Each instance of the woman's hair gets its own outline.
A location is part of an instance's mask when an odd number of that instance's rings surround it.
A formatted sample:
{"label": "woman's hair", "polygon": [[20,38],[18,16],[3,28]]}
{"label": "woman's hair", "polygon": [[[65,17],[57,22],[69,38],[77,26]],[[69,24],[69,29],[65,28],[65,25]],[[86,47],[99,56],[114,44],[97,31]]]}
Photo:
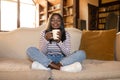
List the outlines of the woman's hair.
{"label": "woman's hair", "polygon": [[59,29],[61,30],[62,36],[61,40],[62,42],[66,39],[66,35],[65,30],[63,18],[61,14],[57,13],[53,13],[53,15],[52,13],[48,19],[47,27],[46,32],[51,31],[52,31],[53,27],[52,29],[51,22],[51,20],[54,15],[58,15],[59,16],[61,20],[61,24]]}

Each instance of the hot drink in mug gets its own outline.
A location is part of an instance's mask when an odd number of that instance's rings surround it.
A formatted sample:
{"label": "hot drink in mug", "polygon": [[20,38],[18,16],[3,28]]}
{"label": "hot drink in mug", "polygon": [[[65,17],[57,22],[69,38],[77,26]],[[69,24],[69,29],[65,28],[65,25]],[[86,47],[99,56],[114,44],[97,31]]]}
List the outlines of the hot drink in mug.
{"label": "hot drink in mug", "polygon": [[56,40],[58,39],[59,35],[56,34],[61,30],[57,29],[54,29],[53,31],[52,29],[53,39]]}

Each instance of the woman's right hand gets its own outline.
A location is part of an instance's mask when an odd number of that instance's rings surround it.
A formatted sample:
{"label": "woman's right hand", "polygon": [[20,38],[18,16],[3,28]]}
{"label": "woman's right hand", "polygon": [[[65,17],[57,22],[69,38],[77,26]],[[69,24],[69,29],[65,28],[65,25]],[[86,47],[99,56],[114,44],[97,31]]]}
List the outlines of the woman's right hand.
{"label": "woman's right hand", "polygon": [[49,40],[53,39],[53,36],[51,31],[47,32],[46,31],[45,38],[45,39],[49,41]]}

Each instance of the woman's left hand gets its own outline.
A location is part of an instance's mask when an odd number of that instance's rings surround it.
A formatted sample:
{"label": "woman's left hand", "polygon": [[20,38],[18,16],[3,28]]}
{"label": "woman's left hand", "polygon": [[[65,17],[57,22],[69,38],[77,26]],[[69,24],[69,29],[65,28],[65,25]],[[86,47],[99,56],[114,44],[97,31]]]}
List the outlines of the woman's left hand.
{"label": "woman's left hand", "polygon": [[55,41],[59,43],[61,40],[62,35],[61,31],[58,31],[57,33],[58,37],[59,38]]}

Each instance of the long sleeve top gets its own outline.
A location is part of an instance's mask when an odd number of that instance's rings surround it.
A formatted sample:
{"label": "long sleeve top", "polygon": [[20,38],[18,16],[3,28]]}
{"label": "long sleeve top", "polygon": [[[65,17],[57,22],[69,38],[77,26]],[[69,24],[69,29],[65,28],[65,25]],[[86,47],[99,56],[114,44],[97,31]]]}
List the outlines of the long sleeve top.
{"label": "long sleeve top", "polygon": [[40,34],[40,41],[39,50],[45,54],[65,54],[63,55],[68,56],[69,55],[71,50],[70,37],[69,33],[66,31],[66,40],[62,41],[64,42],[61,41],[58,43],[54,41],[51,42],[51,43],[45,39],[45,31],[42,31]]}

